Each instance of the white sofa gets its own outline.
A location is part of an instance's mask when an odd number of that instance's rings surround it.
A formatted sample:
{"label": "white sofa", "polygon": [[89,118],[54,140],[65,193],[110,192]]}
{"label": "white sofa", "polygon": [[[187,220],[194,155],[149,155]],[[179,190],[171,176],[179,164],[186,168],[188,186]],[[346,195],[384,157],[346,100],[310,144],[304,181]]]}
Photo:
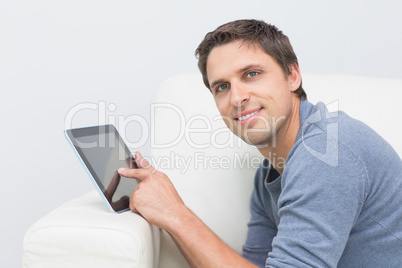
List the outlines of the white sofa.
{"label": "white sofa", "polygon": [[[258,151],[241,142],[228,131],[221,120],[210,93],[203,85],[200,74],[185,74],[170,78],[161,85],[152,117],[155,134],[151,150],[151,160],[158,169],[169,175],[186,204],[215,232],[227,243],[240,253],[242,244],[245,239],[249,217],[248,204],[253,185],[254,172],[262,158]],[[139,215],[129,212],[118,214],[109,213],[98,194],[94,191],[69,202],[53,211],[33,225],[25,235],[23,250],[23,268],[69,267],[188,267],[187,263],[167,233],[149,224]],[[338,109],[343,110],[374,128],[402,155],[402,123],[400,110],[402,93],[402,80],[383,79],[340,75],[303,75],[303,84],[310,101],[314,103],[320,100],[328,104],[330,110]],[[188,169],[183,164],[183,160],[188,161]]]}

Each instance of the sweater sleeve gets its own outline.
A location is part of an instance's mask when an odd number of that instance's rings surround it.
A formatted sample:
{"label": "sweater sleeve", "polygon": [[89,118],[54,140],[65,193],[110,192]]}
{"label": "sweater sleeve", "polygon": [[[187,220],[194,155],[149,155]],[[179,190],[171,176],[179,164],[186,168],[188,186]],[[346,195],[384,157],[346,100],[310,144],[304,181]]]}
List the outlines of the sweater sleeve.
{"label": "sweater sleeve", "polygon": [[268,170],[267,169],[268,162],[266,160],[256,173],[254,183],[254,188],[250,203],[251,218],[248,224],[248,230],[246,242],[243,247],[243,256],[247,259],[260,267],[264,267],[268,254],[272,249],[271,245],[273,239],[277,232],[277,229],[273,219],[267,215],[265,206],[268,205],[263,203],[264,179],[266,178]]}
{"label": "sweater sleeve", "polygon": [[[286,165],[285,171],[282,175],[282,192],[278,200],[279,214],[278,232],[272,243],[272,249],[266,263],[266,267],[336,267],[348,240],[349,234],[357,219],[366,196],[367,174],[365,167],[354,154],[335,140],[329,142],[335,142],[337,146],[336,150],[326,150],[325,145],[333,137],[323,134],[318,134],[313,137],[307,138],[298,144]],[[334,155],[324,155],[330,153]],[[331,161],[326,161],[329,157]]]}

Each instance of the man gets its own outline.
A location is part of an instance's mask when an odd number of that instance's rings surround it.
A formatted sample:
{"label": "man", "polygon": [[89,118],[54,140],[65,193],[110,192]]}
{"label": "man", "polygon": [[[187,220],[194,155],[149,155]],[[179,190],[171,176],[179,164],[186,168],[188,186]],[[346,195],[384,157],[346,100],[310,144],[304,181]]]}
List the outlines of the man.
{"label": "man", "polygon": [[191,265],[197,267],[258,267],[402,267],[402,164],[400,158],[390,145],[364,124],[349,117],[341,112],[334,114],[328,112],[323,104],[314,105],[307,102],[296,57],[287,37],[274,26],[255,20],[239,20],[221,26],[207,35],[196,50],[204,83],[211,91],[217,106],[229,129],[248,143],[255,145],[266,159],[255,175],[255,186],[250,205],[251,217],[247,239],[243,249],[243,257],[234,252],[206,227],[184,204],[166,175],[154,170],[137,152],[135,158],[141,169],[120,169],[119,174],[137,179],[141,181],[131,197],[130,208],[155,225],[169,232]]}

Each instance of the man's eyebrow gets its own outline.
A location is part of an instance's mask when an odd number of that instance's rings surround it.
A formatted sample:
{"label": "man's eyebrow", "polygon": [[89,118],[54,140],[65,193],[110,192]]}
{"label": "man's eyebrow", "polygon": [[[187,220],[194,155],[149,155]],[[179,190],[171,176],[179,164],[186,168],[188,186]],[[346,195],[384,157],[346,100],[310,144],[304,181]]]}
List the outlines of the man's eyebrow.
{"label": "man's eyebrow", "polygon": [[263,65],[259,64],[250,64],[246,66],[241,68],[236,72],[238,73],[242,73],[249,70],[254,69],[260,69],[264,67]]}

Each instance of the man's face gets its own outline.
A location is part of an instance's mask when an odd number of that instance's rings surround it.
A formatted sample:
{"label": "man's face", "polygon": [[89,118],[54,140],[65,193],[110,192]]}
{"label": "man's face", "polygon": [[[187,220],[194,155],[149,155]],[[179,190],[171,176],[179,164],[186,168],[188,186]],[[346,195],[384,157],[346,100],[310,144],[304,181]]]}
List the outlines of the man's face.
{"label": "man's face", "polygon": [[207,70],[208,80],[217,106],[226,124],[231,131],[248,143],[257,146],[275,146],[277,136],[281,131],[285,133],[292,111],[292,106],[297,97],[291,93],[299,87],[300,81],[295,76],[300,75],[298,67],[294,64],[290,75],[286,76],[275,60],[258,46],[238,41],[234,41],[227,44],[215,47],[210,53],[207,62]]}

